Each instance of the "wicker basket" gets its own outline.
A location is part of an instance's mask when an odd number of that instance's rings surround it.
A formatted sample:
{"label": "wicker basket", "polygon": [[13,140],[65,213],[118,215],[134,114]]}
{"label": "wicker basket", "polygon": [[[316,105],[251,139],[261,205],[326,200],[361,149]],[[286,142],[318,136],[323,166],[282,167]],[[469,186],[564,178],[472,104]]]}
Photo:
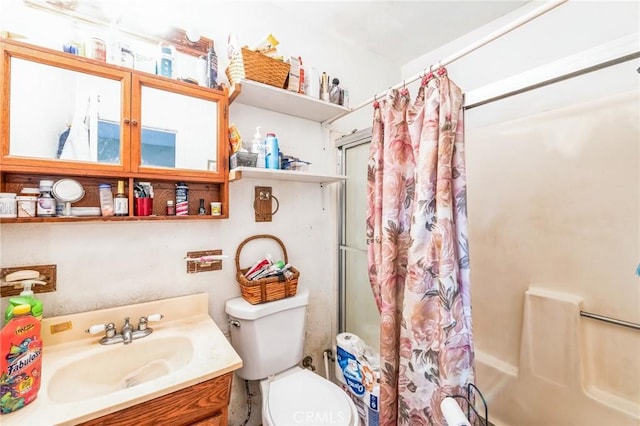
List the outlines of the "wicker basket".
{"label": "wicker basket", "polygon": [[238,246],[235,259],[237,272],[236,277],[240,287],[242,297],[251,304],[257,304],[281,299],[296,295],[298,280],[300,273],[296,268],[290,267],[293,277],[289,279],[284,278],[284,276],[275,276],[263,278],[256,280],[247,280],[244,275],[250,268],[241,269],[239,259],[243,247],[250,241],[262,238],[274,239],[280,246],[282,251],[285,264],[288,263],[288,258],[286,248],[280,239],[272,235],[266,234],[258,234],[250,237],[246,239]]}
{"label": "wicker basket", "polygon": [[242,79],[246,79],[255,81],[280,88],[284,88],[285,82],[289,74],[290,64],[269,57],[246,48],[242,48],[241,53],[234,56],[226,70],[226,74],[231,84],[235,84]]}

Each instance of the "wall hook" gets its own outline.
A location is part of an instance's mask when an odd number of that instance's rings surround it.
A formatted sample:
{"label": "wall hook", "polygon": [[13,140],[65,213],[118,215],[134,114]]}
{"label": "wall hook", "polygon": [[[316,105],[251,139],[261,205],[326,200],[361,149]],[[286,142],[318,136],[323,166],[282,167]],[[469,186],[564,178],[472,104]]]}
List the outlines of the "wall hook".
{"label": "wall hook", "polygon": [[[269,222],[272,220],[272,216],[276,214],[279,209],[279,200],[272,193],[272,187],[255,187],[255,197],[253,202],[253,206],[255,213],[255,222]],[[276,205],[274,210],[272,212],[272,200],[275,200]]]}

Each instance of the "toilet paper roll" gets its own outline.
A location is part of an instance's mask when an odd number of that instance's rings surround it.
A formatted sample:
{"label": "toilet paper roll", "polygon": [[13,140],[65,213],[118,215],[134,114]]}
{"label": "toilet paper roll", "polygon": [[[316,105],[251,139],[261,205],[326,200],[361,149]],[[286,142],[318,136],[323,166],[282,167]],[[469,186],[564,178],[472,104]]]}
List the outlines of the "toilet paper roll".
{"label": "toilet paper roll", "polygon": [[344,332],[337,335],[336,340],[337,346],[350,353],[357,357],[362,355],[366,347],[365,343],[356,335],[351,333]]}
{"label": "toilet paper roll", "polygon": [[445,397],[442,401],[440,405],[441,410],[446,421],[448,426],[471,426],[468,420],[458,404],[454,399],[450,397]]}

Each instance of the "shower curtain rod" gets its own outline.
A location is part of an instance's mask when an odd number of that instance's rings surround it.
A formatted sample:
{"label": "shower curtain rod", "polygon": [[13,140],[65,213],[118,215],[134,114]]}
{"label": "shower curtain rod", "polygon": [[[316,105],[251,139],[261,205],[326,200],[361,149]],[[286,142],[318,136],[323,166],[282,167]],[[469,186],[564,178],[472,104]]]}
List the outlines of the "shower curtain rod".
{"label": "shower curtain rod", "polygon": [[[483,38],[438,62],[437,67],[443,67],[465,56],[508,33],[533,20],[547,12],[567,2],[569,0],[554,0],[548,2],[499,29],[489,34]],[[423,77],[423,73],[419,73],[391,87],[381,94],[378,94],[373,97],[350,109],[326,120],[322,124],[326,126],[331,124],[337,120],[372,103],[378,98],[382,97],[391,89],[398,89]]]}

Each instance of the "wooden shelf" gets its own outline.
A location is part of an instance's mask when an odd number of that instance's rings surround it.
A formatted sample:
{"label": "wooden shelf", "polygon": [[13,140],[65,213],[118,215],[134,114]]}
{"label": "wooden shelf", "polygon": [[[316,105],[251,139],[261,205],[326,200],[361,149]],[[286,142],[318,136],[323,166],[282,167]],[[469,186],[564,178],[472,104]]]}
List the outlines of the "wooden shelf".
{"label": "wooden shelf", "polygon": [[348,176],[336,175],[327,175],[315,174],[307,172],[284,170],[269,169],[249,167],[238,167],[230,171],[229,180],[230,182],[239,180],[245,178],[254,178],[303,182],[325,184],[330,184],[346,180]]}
{"label": "wooden shelf", "polygon": [[202,215],[172,216],[155,215],[149,216],[111,216],[107,217],[99,216],[74,216],[62,217],[58,216],[54,217],[13,218],[1,218],[0,223],[41,223],[45,222],[49,223],[84,222],[119,222],[142,221],[152,221],[156,220],[168,221],[213,220],[226,219],[222,216]]}
{"label": "wooden shelf", "polygon": [[241,82],[234,85],[229,92],[229,104],[235,101],[239,103],[290,115],[319,122],[326,120],[344,112],[348,112],[349,108],[316,99],[309,96],[299,94],[286,90],[249,80],[242,80]]}

